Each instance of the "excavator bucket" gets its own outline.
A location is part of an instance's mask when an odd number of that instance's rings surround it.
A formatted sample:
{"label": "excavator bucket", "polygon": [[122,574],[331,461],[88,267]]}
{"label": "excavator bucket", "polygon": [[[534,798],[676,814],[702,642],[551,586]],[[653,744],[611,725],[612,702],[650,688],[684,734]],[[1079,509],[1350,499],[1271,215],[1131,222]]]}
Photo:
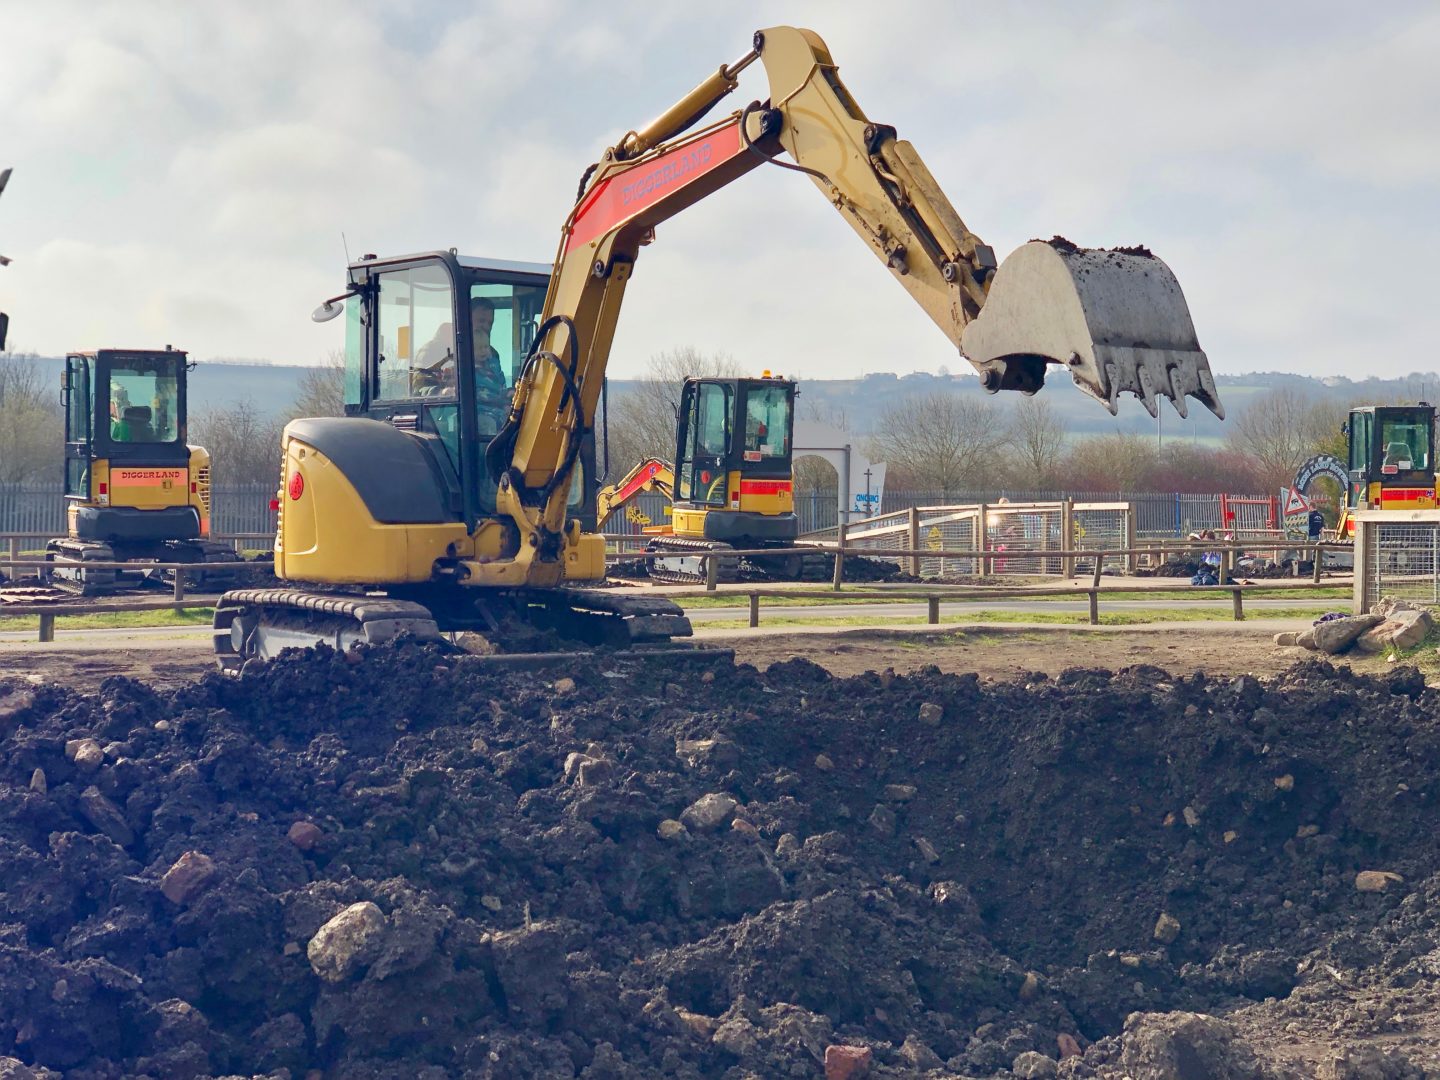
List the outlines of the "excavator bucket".
{"label": "excavator bucket", "polygon": [[1044,362],[1066,366],[1076,384],[1115,414],[1120,393],[1129,392],[1140,398],[1152,417],[1157,413],[1157,398],[1169,398],[1181,416],[1187,416],[1187,396],[1193,396],[1223,420],[1224,414],[1205,352],[1200,348],[1185,298],[1170,267],[1145,249],[1082,249],[1058,237],[1050,241],[1032,241],[1015,250],[997,269],[981,312],[963,331],[960,349],[982,372],[987,388],[1035,390],[1043,379]]}

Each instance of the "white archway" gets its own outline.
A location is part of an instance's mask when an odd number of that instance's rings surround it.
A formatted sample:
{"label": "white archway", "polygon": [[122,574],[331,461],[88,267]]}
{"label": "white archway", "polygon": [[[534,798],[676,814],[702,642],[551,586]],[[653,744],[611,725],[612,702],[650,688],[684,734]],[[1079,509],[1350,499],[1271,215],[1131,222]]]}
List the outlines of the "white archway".
{"label": "white archway", "polygon": [[885,475],[885,462],[871,462],[860,448],[855,446],[851,434],[841,429],[816,421],[797,419],[795,423],[793,456],[812,455],[828,461],[834,468],[839,478],[837,497],[838,521],[848,522],[880,513]]}

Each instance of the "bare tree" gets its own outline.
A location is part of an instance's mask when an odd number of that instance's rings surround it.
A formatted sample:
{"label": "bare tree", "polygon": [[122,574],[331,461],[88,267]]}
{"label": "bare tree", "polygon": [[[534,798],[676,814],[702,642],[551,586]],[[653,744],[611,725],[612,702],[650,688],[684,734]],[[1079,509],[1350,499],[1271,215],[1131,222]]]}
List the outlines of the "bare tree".
{"label": "bare tree", "polygon": [[635,387],[611,396],[609,421],[610,479],[617,479],[645,457],[657,457],[668,460],[675,454],[677,414],[683,383],[687,377],[736,377],[742,373],[739,364],[726,353],[705,354],[690,345],[658,353],[650,359],[648,375]]}
{"label": "bare tree", "polygon": [[212,408],[195,416],[190,423],[190,442],[208,449],[212,460],[212,475],[216,484],[277,484],[280,472],[280,456],[282,423],[277,419],[263,416],[251,401],[247,399],[222,407]]}
{"label": "bare tree", "polygon": [[345,359],[343,350],[331,350],[320,364],[307,368],[299,381],[297,397],[291,411],[294,417],[335,417],[344,415]]}
{"label": "bare tree", "polygon": [[1038,397],[1022,397],[1011,411],[1010,425],[1014,455],[1011,472],[1012,481],[1017,487],[1038,489],[1051,487],[1059,474],[1066,437],[1065,426],[1048,400]]}
{"label": "bare tree", "polygon": [[945,390],[906,397],[882,411],[871,438],[871,458],[886,461],[891,482],[946,494],[985,485],[995,471],[1002,451],[1010,435],[997,410],[989,403],[965,398]]}
{"label": "bare tree", "polygon": [[1235,419],[1229,433],[1231,443],[1255,460],[1261,477],[1270,489],[1290,483],[1299,465],[1316,453],[1344,451],[1339,429],[1349,407],[1344,402],[1313,399],[1301,389],[1280,385],[1265,392],[1244,408]]}
{"label": "bare tree", "polygon": [[63,457],[63,422],[57,389],[47,384],[43,371],[33,354],[0,354],[0,484],[26,483],[60,476]]}
{"label": "bare tree", "polygon": [[1109,491],[1132,492],[1145,490],[1147,480],[1156,464],[1154,445],[1148,436],[1117,431],[1112,433],[1078,439],[1067,448],[1065,469],[1060,478],[1066,488],[1079,491]]}

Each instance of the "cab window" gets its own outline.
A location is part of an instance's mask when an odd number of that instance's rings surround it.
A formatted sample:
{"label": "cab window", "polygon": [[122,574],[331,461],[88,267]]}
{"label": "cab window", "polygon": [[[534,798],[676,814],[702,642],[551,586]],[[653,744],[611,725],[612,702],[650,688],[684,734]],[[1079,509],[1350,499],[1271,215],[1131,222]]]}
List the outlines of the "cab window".
{"label": "cab window", "polygon": [[1379,442],[1382,475],[1428,469],[1430,454],[1430,425],[1425,419],[1412,416],[1385,417],[1380,424],[1381,432]]}
{"label": "cab window", "polygon": [[777,386],[751,387],[747,391],[745,434],[745,461],[784,457],[789,454],[788,435],[790,427],[790,398],[785,388]]}
{"label": "cab window", "polygon": [[378,345],[372,394],[376,401],[410,400],[427,397],[454,398],[456,382],[456,341],[453,322],[453,294],[449,276],[443,265],[427,264],[380,275]]}
{"label": "cab window", "polygon": [[173,443],[179,440],[178,396],[179,366],[184,360],[180,355],[118,359],[110,366],[108,383],[109,399],[110,439],[118,443]]}

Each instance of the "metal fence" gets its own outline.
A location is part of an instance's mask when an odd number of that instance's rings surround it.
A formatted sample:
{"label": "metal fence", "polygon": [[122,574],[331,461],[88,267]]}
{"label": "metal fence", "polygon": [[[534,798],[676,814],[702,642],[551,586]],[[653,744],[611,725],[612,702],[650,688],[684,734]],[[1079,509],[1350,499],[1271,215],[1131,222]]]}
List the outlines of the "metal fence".
{"label": "metal fence", "polygon": [[1428,606],[1440,605],[1440,511],[1361,511],[1355,515],[1355,609],[1359,614],[1384,597],[1393,597]]}
{"label": "metal fence", "polygon": [[[1133,510],[1128,502],[1046,502],[926,506],[892,512],[849,524],[846,531],[846,547],[872,551],[912,549],[939,552],[973,550],[983,547],[997,553],[985,558],[970,556],[921,556],[916,560],[921,577],[976,576],[1059,575],[1073,572],[1076,562],[1057,553],[1064,550],[1110,550],[1129,547],[1133,538]],[[1125,556],[1105,557],[1106,568],[1124,570]]]}
{"label": "metal fence", "polygon": [[[66,527],[63,489],[58,485],[0,485],[0,535],[19,534],[62,535]],[[273,533],[275,528],[275,513],[269,508],[276,491],[272,485],[220,485],[212,489],[211,532],[217,535]]]}

